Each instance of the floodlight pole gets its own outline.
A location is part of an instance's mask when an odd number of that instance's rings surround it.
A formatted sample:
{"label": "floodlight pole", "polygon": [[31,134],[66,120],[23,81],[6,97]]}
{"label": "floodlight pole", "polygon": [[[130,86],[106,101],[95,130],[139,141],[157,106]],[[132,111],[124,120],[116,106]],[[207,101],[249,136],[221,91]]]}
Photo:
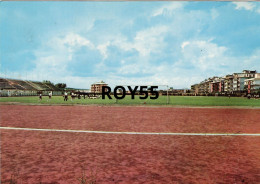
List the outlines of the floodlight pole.
{"label": "floodlight pole", "polygon": [[169,100],[168,91],[168,84],[167,86],[167,104],[169,104]]}

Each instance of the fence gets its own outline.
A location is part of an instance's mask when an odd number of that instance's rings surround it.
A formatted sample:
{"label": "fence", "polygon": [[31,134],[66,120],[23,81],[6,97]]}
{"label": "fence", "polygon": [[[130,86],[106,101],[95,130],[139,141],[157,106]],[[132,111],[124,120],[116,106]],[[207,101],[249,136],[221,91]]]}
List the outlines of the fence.
{"label": "fence", "polygon": [[[0,90],[0,97],[13,97],[18,96],[16,97],[23,96],[38,96],[39,92],[37,91],[20,90]],[[52,91],[52,95],[55,96],[61,96],[63,92],[61,91]],[[41,91],[41,92],[43,96],[48,95],[50,91]]]}

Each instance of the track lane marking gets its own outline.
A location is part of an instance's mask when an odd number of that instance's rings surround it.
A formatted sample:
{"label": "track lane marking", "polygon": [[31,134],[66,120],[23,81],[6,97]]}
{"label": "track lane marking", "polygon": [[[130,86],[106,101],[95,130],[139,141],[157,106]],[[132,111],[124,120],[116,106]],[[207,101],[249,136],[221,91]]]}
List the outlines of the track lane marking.
{"label": "track lane marking", "polygon": [[82,130],[75,130],[57,129],[48,129],[32,128],[28,128],[10,127],[0,127],[0,129],[5,130],[16,130],[35,131],[39,131],[58,132],[62,132],[81,133],[85,133],[104,134],[121,134],[140,135],[176,135],[195,136],[260,136],[260,133],[187,133],[169,132],[125,132],[107,131],[100,131]]}

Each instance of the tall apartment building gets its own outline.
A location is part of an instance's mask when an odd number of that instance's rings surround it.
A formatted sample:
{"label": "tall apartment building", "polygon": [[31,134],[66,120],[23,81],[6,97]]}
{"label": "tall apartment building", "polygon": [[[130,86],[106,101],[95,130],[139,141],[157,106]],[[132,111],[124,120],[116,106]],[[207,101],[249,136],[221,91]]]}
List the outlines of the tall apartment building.
{"label": "tall apartment building", "polygon": [[247,70],[243,70],[243,72],[241,73],[234,73],[233,76],[234,76],[233,81],[233,91],[235,92],[240,91],[244,91],[245,89],[245,87],[244,83],[246,79],[254,78],[256,73],[255,69],[254,71]]}
{"label": "tall apartment building", "polygon": [[245,86],[246,86],[248,94],[249,93],[251,93],[257,90],[260,90],[260,73],[255,73],[255,77],[254,78],[246,79],[245,78],[244,85]]}
{"label": "tall apartment building", "polygon": [[224,78],[220,77],[215,77],[211,83],[211,88],[210,92],[213,93],[219,93],[224,92]]}
{"label": "tall apartment building", "polygon": [[199,93],[210,93],[211,89],[211,83],[213,80],[213,78],[209,78],[205,80],[200,83],[200,86]]}
{"label": "tall apartment building", "polygon": [[195,84],[191,86],[191,93],[193,93],[197,95],[200,93],[204,93],[202,91],[201,84]]}
{"label": "tall apartment building", "polygon": [[99,82],[97,82],[91,85],[91,92],[98,93],[102,93],[102,86],[106,86],[109,84],[107,84],[103,81]]}
{"label": "tall apartment building", "polygon": [[233,82],[234,76],[232,75],[226,75],[224,78],[224,92],[231,93],[233,90]]}

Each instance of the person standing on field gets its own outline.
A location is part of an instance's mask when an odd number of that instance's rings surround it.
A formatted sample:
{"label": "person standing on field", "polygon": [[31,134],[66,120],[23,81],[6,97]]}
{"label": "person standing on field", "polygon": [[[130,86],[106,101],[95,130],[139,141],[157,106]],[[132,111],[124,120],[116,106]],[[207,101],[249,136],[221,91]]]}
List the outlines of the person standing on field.
{"label": "person standing on field", "polygon": [[64,97],[64,101],[67,101],[68,99],[68,95],[66,91],[65,90]]}
{"label": "person standing on field", "polygon": [[49,92],[49,100],[51,100],[52,96],[52,92]]}
{"label": "person standing on field", "polygon": [[40,102],[42,99],[42,94],[40,92],[39,97]]}

